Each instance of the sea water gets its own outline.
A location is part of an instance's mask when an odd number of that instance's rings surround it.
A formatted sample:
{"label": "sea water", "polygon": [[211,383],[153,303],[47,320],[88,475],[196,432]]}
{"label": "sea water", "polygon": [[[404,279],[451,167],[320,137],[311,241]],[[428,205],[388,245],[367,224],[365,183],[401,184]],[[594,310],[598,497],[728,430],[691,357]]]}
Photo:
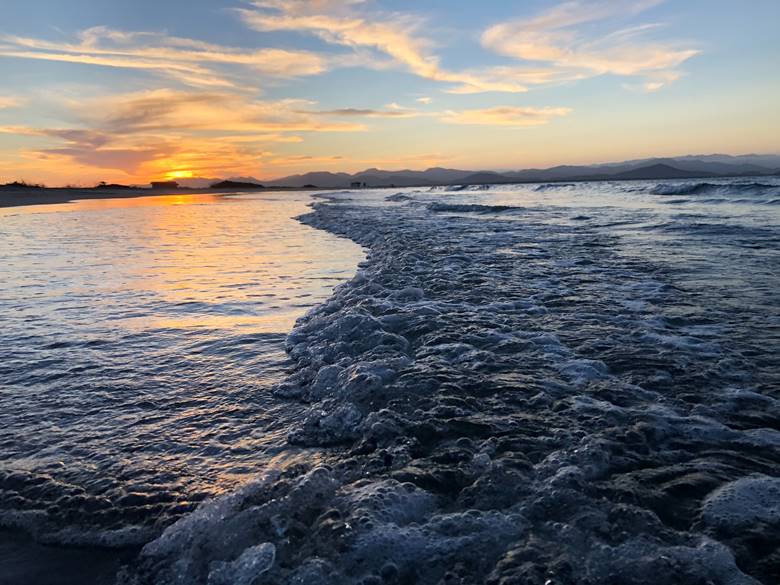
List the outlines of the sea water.
{"label": "sea water", "polygon": [[[233,195],[181,195],[83,201],[0,210],[0,488],[0,525],[29,533],[40,543],[120,547],[143,544],[176,518],[194,508],[198,502],[240,485],[280,452],[286,431],[301,411],[272,397],[269,389],[290,368],[283,341],[297,318],[329,296],[334,286],[350,277],[363,252],[356,244],[301,224],[292,218],[306,211],[309,197],[301,192]],[[41,549],[23,557],[31,562]]]}
{"label": "sea water", "polygon": [[[780,180],[762,177],[724,180],[515,185],[354,191],[326,194],[301,223],[350,240],[368,252],[354,276],[295,323],[284,342],[287,367],[243,403],[236,394],[234,416],[226,416],[217,391],[200,402],[194,474],[173,466],[158,493],[181,494],[182,509],[156,499],[153,481],[144,489],[122,487],[123,475],[104,499],[107,510],[146,509],[151,517],[129,536],[123,511],[110,531],[97,532],[102,547],[133,539],[149,542],[120,575],[120,583],[703,583],[773,583],[780,570],[775,544],[780,538],[780,313]],[[249,388],[275,368],[266,360],[250,373],[230,351],[213,380],[243,380]],[[161,433],[144,434],[140,456],[118,446],[128,469],[137,463],[176,460],[152,446]],[[188,344],[172,349],[166,373],[187,384],[193,349]],[[42,535],[92,519],[81,506],[68,516],[55,503]],[[168,423],[175,435],[193,427],[189,417],[166,419],[167,396],[143,406]],[[30,501],[45,502],[25,481],[31,471],[19,466],[7,475],[35,496],[12,500],[14,514]],[[260,355],[262,344],[257,334],[240,350]],[[8,423],[35,431],[34,422],[19,415]],[[199,281],[191,294],[208,307],[214,290],[198,298]],[[222,340],[235,338],[238,326],[224,326]],[[193,512],[193,489],[208,499]],[[98,445],[80,452],[85,460],[102,452]],[[152,343],[134,359],[158,355]],[[111,382],[94,383],[110,399]],[[215,468],[208,490],[200,476]],[[246,407],[256,416],[247,426]]]}

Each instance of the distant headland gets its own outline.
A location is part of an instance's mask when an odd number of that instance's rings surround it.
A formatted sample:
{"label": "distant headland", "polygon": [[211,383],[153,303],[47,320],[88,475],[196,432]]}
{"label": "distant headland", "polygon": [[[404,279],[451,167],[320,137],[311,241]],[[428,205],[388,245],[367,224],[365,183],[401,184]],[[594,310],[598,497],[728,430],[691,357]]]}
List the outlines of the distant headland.
{"label": "distant headland", "polygon": [[191,178],[178,181],[170,180],[153,181],[147,185],[129,185],[102,182],[90,187],[66,187],[48,188],[42,184],[18,180],[0,185],[0,207],[32,204],[68,202],[75,199],[131,197],[165,194],[205,193],[222,191],[281,190],[314,190],[394,187],[398,188],[463,185],[630,180],[659,180],[753,176],[780,176],[780,155],[774,154],[712,155],[688,155],[679,157],[642,159],[593,165],[564,165],[543,169],[528,169],[516,171],[484,171],[464,170],[436,167],[421,171],[407,170],[388,171],[374,168],[354,173],[320,171],[288,176],[262,182],[254,177],[233,177],[226,179]]}

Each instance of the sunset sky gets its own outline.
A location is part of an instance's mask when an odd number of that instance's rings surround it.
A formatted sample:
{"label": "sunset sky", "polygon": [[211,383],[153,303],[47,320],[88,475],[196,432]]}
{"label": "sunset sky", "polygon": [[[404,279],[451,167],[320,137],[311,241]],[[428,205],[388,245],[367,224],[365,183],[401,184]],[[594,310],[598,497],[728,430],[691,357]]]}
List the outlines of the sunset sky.
{"label": "sunset sky", "polygon": [[439,166],[476,169],[512,169],[693,153],[780,153],[780,34],[780,3],[776,0],[584,0],[559,3],[539,0],[427,1],[305,0],[0,0],[0,182],[23,179],[51,184],[142,183],[161,178],[252,176],[263,179],[312,170],[355,171],[371,167],[394,169]]}

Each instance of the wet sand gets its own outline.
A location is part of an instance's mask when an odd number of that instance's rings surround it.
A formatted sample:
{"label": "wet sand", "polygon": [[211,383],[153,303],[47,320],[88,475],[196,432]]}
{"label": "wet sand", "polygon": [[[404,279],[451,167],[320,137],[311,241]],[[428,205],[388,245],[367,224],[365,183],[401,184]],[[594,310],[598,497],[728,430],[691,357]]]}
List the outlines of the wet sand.
{"label": "wet sand", "polygon": [[55,204],[69,203],[73,201],[91,199],[110,199],[199,194],[211,194],[243,192],[292,191],[300,191],[304,189],[277,188],[276,187],[253,190],[185,189],[170,190],[132,189],[128,190],[120,189],[108,189],[102,190],[88,189],[41,189],[0,191],[0,208],[32,205]]}
{"label": "wet sand", "polygon": [[115,550],[92,548],[69,548],[48,546],[37,543],[23,533],[1,530],[0,535],[0,564],[3,568],[0,577],[0,585],[24,584],[29,585],[112,585],[115,581],[117,572],[122,562],[126,562],[136,554],[136,550]]}

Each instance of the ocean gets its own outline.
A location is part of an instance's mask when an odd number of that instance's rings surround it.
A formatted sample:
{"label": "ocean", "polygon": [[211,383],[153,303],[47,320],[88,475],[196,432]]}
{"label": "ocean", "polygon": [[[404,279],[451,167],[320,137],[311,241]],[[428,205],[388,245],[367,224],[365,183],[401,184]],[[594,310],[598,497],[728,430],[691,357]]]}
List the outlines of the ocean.
{"label": "ocean", "polygon": [[[303,193],[171,197],[97,201],[4,210],[0,216],[2,330],[0,334],[0,523],[17,543],[7,553],[21,575],[42,544],[44,562],[57,563],[51,551],[110,555],[104,573],[119,569],[119,584],[396,583],[775,583],[780,569],[780,179],[762,177],[716,180],[533,184],[329,192],[312,197]],[[71,566],[35,578],[65,584]]]}

